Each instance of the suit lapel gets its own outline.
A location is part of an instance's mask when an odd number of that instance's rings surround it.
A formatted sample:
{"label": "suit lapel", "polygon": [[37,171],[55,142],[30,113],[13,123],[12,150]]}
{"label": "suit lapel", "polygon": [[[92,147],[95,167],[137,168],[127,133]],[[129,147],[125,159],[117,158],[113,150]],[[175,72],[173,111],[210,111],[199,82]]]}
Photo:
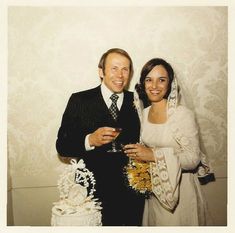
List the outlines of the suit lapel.
{"label": "suit lapel", "polygon": [[97,95],[95,96],[96,100],[95,99],[95,104],[98,104],[100,109],[102,110],[100,111],[105,113],[105,114],[109,113],[109,110],[103,98],[101,91],[101,87],[99,86],[97,89]]}
{"label": "suit lapel", "polygon": [[119,116],[123,114],[122,113],[126,112],[126,108],[127,110],[130,106],[130,99],[127,92],[125,90],[124,92],[124,96],[123,101],[119,114]]}
{"label": "suit lapel", "polygon": [[99,86],[95,89],[94,98],[94,103],[93,105],[94,109],[94,113],[97,117],[98,119],[102,119],[101,120],[100,124],[104,124],[105,121],[109,125],[114,123],[114,121],[105,102],[102,95],[101,91],[101,87]]}

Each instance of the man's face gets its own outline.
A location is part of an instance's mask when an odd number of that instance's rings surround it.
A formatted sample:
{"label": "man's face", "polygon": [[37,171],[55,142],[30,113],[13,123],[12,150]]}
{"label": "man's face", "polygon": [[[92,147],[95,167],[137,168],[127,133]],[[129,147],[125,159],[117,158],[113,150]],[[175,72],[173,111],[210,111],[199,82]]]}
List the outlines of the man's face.
{"label": "man's face", "polygon": [[124,56],[120,54],[116,53],[111,53],[107,56],[105,66],[105,74],[103,73],[101,69],[100,68],[101,77],[103,77],[103,81],[106,86],[113,92],[115,93],[119,93],[123,91],[124,87],[128,84],[130,76],[130,61]]}

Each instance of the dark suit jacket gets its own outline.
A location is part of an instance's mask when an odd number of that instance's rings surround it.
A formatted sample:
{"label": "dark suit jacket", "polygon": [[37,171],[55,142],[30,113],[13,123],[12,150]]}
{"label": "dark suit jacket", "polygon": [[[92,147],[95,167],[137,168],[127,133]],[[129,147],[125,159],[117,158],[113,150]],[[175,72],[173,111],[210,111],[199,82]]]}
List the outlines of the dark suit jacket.
{"label": "dark suit jacket", "polygon": [[[88,169],[93,172],[96,180],[96,195],[102,203],[103,209],[103,221],[104,225],[140,225],[142,216],[143,198],[137,195],[127,187],[125,178],[123,174],[123,169],[129,159],[122,153],[107,153],[106,151],[111,147],[111,143],[96,148],[90,151],[86,151],[84,143],[86,135],[93,132],[100,127],[108,126],[113,127],[121,127],[122,131],[118,138],[120,142],[124,144],[131,143],[135,143],[139,141],[139,134],[140,128],[138,115],[133,105],[133,93],[124,90],[124,97],[117,121],[114,121],[103,99],[100,86],[96,88],[72,94],[70,98],[62,119],[62,123],[58,133],[56,147],[59,154],[66,157],[78,157],[84,159]],[[132,217],[127,215],[137,215],[136,219],[129,220]],[[119,218],[120,222],[116,219]]]}

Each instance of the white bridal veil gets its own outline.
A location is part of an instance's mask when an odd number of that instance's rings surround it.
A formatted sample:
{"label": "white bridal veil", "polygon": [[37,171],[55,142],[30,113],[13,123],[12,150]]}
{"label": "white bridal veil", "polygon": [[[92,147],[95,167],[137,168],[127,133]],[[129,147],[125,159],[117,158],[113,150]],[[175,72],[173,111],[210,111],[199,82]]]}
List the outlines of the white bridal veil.
{"label": "white bridal veil", "polygon": [[[187,104],[187,99],[182,89],[178,84],[179,80],[175,77],[174,78],[171,85],[171,91],[168,97],[167,114],[168,118],[170,118],[174,113],[178,105],[183,105],[189,108],[190,110],[190,108]],[[200,162],[197,168],[197,173],[199,180],[201,184],[205,184],[215,179],[214,176],[211,166],[209,163],[207,156],[202,152],[200,148],[199,147],[200,158]],[[139,97],[138,93],[134,90],[134,104],[137,110],[140,119],[141,125],[142,123],[144,106],[142,101]],[[141,139],[140,137],[140,141],[141,143]]]}

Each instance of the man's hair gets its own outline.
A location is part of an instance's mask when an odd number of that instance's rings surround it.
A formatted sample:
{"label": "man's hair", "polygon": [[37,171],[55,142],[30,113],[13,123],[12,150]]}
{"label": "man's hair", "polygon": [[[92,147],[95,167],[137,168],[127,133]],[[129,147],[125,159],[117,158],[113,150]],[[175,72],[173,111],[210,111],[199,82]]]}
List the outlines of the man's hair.
{"label": "man's hair", "polygon": [[105,66],[106,60],[109,54],[114,53],[120,54],[121,55],[127,58],[130,62],[130,68],[129,66],[130,72],[129,77],[132,78],[134,72],[133,67],[133,63],[131,58],[128,53],[124,50],[119,48],[114,48],[110,49],[106,52],[104,53],[100,59],[98,66],[98,68],[102,69],[102,70],[105,75]]}

